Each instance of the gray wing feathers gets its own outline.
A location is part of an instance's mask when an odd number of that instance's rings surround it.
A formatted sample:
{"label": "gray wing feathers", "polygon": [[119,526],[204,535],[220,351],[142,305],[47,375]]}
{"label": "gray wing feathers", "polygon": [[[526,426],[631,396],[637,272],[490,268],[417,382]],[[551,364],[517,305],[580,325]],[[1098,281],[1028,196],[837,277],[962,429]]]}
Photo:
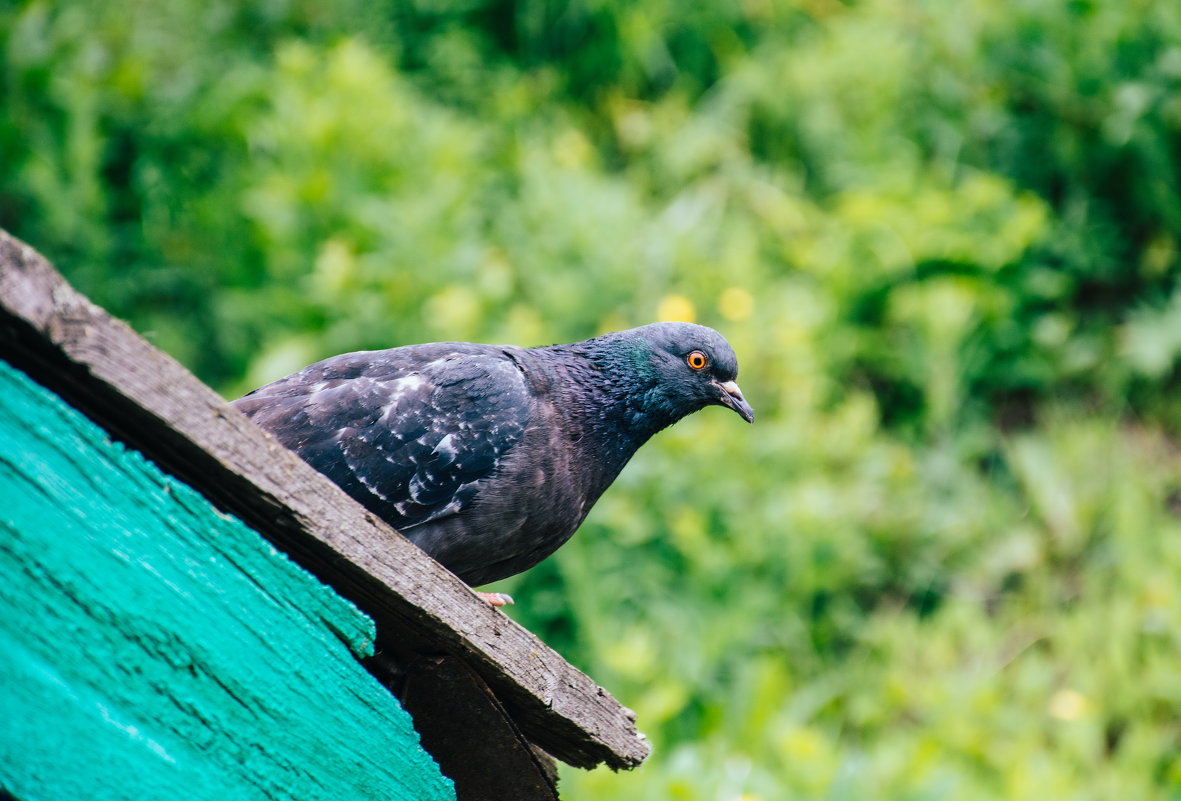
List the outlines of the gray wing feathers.
{"label": "gray wing feathers", "polygon": [[235,405],[381,517],[403,529],[459,512],[474,499],[483,480],[493,475],[502,460],[520,440],[530,416],[532,403],[527,382],[516,363],[498,348],[444,344],[346,355],[322,362],[237,400]]}

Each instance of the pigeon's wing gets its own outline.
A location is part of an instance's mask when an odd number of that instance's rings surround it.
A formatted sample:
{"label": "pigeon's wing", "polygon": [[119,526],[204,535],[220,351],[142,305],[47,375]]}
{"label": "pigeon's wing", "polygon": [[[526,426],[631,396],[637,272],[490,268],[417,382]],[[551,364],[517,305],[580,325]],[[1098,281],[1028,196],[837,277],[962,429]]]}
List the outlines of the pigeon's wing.
{"label": "pigeon's wing", "polygon": [[375,513],[400,529],[461,512],[473,499],[482,480],[492,475],[505,456],[520,441],[531,414],[531,396],[523,373],[503,349],[452,343],[337,356],[258,390],[235,402],[236,406]]}

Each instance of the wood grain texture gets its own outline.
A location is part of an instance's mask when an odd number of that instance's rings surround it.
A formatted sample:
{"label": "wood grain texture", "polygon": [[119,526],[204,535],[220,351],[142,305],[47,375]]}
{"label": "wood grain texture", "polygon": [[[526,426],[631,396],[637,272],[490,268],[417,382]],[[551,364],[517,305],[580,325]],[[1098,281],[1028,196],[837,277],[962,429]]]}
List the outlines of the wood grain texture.
{"label": "wood grain texture", "polygon": [[513,621],[477,599],[468,587],[232,408],[184,368],[75,291],[32,249],[0,230],[0,353],[109,431],[206,496],[215,506],[240,518],[372,617],[378,625],[379,648],[392,657],[444,652],[459,657],[485,680],[524,734],[545,751],[578,768],[605,764],[616,769],[635,767],[649,754],[648,742],[635,730],[634,715],[604,690]]}
{"label": "wood grain texture", "polygon": [[551,759],[546,765],[526,742],[482,679],[455,657],[441,656],[422,658],[408,666],[401,693],[405,709],[413,715],[424,745],[435,758],[444,774],[454,781],[458,798],[462,801],[559,801]]}
{"label": "wood grain texture", "polygon": [[109,441],[105,431],[0,359],[0,682],[0,786],[21,799],[324,799],[454,800],[453,788],[420,744],[408,713],[356,660],[372,651],[376,630],[369,619],[235,518],[220,512],[195,491],[161,472],[138,452]]}

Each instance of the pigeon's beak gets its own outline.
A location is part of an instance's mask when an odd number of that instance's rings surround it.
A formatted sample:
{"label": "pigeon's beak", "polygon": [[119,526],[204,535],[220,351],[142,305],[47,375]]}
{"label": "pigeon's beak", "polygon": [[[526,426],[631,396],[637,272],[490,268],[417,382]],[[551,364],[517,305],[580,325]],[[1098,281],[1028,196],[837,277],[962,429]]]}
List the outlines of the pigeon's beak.
{"label": "pigeon's beak", "polygon": [[754,411],[747,402],[735,381],[729,381],[722,383],[714,382],[719,391],[719,403],[733,410],[749,423],[753,423]]}

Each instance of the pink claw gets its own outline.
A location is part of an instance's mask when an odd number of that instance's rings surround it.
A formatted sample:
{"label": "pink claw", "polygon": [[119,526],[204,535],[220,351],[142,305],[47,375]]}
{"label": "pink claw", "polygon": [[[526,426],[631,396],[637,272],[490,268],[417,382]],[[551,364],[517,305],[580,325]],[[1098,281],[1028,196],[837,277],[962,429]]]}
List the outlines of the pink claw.
{"label": "pink claw", "polygon": [[513,597],[505,593],[495,593],[475,592],[476,595],[492,606],[497,608],[509,605],[514,604]]}

